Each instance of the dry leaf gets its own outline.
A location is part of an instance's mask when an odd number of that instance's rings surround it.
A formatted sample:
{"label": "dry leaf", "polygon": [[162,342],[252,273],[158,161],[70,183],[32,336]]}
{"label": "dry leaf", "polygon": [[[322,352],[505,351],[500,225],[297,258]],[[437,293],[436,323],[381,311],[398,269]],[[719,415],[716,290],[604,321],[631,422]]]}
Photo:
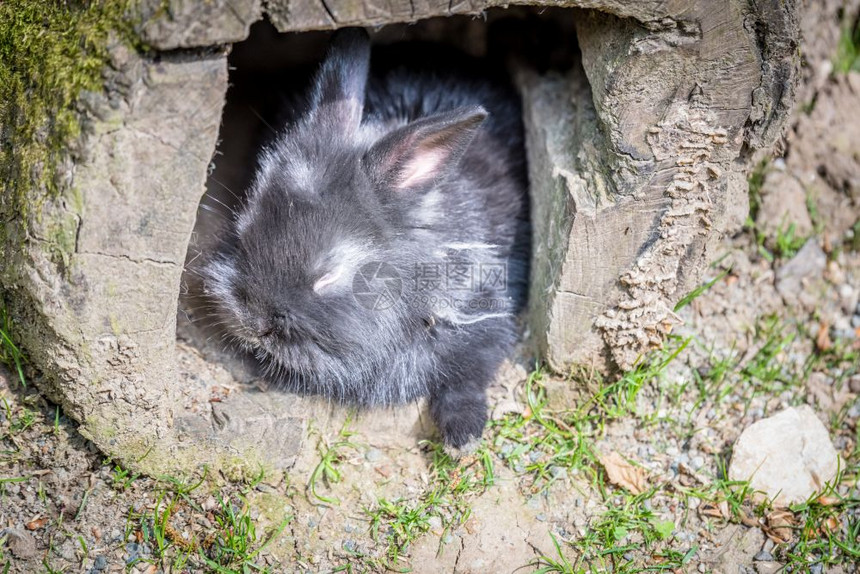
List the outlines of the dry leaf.
{"label": "dry leaf", "polygon": [[821,322],[819,325],[816,341],[816,346],[818,350],[824,352],[830,350],[833,345],[829,333],[829,327],[826,322]]}
{"label": "dry leaf", "polygon": [[797,524],[792,512],[787,510],[774,510],[767,515],[766,519],[767,523],[763,528],[764,533],[774,542],[782,544],[792,541],[793,527]]}
{"label": "dry leaf", "polygon": [[763,526],[760,520],[754,517],[749,516],[743,509],[740,509],[740,513],[739,517],[742,524],[749,527],[755,527],[757,528]]}
{"label": "dry leaf", "polygon": [[31,521],[25,524],[25,527],[29,530],[34,531],[43,528],[48,521],[48,518],[42,517],[44,518],[38,518]]}
{"label": "dry leaf", "polygon": [[712,517],[717,518],[724,518],[723,514],[718,506],[710,503],[704,503],[699,506],[699,513],[704,516]]}
{"label": "dry leaf", "polygon": [[722,500],[718,506],[723,518],[728,519],[730,518],[730,514],[728,502],[727,500]]}
{"label": "dry leaf", "polygon": [[634,466],[629,463],[616,452],[613,451],[610,455],[601,457],[600,460],[606,471],[608,478],[611,483],[629,490],[632,494],[637,495],[647,490],[646,473],[644,469]]}
{"label": "dry leaf", "polygon": [[836,516],[829,516],[823,523],[820,530],[824,533],[835,534],[840,530],[841,526],[840,522]]}
{"label": "dry leaf", "polygon": [[819,504],[823,506],[832,506],[841,503],[842,500],[838,497],[834,496],[821,496],[815,501]]}

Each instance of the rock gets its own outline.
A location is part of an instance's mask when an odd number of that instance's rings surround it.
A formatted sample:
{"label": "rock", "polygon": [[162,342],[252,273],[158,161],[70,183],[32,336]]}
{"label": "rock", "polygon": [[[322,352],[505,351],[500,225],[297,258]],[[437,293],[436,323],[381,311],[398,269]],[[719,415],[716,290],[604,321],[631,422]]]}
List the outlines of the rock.
{"label": "rock", "polygon": [[795,236],[809,236],[813,230],[813,225],[806,204],[806,191],[797,179],[784,171],[769,171],[765,177],[762,187],[762,196],[756,220],[756,225],[767,237],[775,237],[780,230],[786,231],[792,223],[795,227],[794,232]]}
{"label": "rock", "polygon": [[381,451],[374,448],[372,448],[365,453],[365,459],[369,462],[374,463],[372,462],[377,462],[382,459],[383,455]]}
{"label": "rock", "polygon": [[761,548],[765,538],[760,528],[749,528],[736,524],[731,524],[715,533],[714,547],[701,552],[701,561],[709,565],[709,572],[732,573],[745,572],[747,567],[753,563],[753,557]]}
{"label": "rock", "polygon": [[791,260],[780,268],[776,274],[776,289],[788,305],[814,305],[818,302],[817,294],[812,294],[814,284],[825,284],[822,275],[826,267],[827,257],[816,239],[810,239]]}
{"label": "rock", "polygon": [[804,501],[837,475],[838,456],[826,429],[809,406],[801,406],[794,408],[789,408],[775,415],[757,422],[745,429],[735,444],[729,472],[730,480],[749,480],[751,488],[773,501],[774,506],[783,507]]}
{"label": "rock", "polygon": [[754,561],[770,562],[774,559],[771,553],[764,550],[760,550],[753,558]]}
{"label": "rock", "polygon": [[36,542],[34,537],[30,533],[23,529],[17,528],[6,528],[0,532],[0,537],[6,536],[6,545],[12,554],[17,558],[23,560],[29,559],[36,556]]}
{"label": "rock", "polygon": [[259,19],[261,9],[259,0],[215,0],[202,3],[176,1],[146,0],[140,3],[141,24],[138,26],[141,37],[149,46],[162,50],[201,47],[244,40],[248,34],[251,23]]}
{"label": "rock", "polygon": [[783,569],[783,565],[779,563],[775,562],[757,562],[755,565],[757,574],[775,574]]}

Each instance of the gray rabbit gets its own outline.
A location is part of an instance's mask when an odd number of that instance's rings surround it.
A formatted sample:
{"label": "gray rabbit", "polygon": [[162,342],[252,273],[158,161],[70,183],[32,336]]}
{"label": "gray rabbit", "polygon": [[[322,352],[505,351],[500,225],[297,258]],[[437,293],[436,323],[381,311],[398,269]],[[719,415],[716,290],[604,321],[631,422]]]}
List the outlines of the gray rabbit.
{"label": "gray rabbit", "polygon": [[425,44],[374,49],[372,68],[369,36],[361,29],[336,31],[302,110],[263,151],[245,202],[203,270],[204,289],[231,338],[258,361],[268,379],[287,391],[324,396],[361,407],[391,406],[429,397],[430,410],[447,447],[469,450],[478,442],[487,419],[486,388],[517,339],[516,315],[525,303],[529,254],[528,205],[520,106],[513,88],[484,70],[484,63]]}

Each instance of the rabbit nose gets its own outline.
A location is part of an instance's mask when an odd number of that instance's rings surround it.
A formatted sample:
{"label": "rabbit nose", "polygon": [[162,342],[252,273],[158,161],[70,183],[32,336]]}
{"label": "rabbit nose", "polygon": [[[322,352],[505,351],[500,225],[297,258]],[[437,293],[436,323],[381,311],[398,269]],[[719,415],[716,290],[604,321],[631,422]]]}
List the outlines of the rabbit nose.
{"label": "rabbit nose", "polygon": [[289,318],[285,313],[277,312],[272,315],[271,320],[269,334],[276,332],[285,336],[289,334],[290,328],[290,322]]}

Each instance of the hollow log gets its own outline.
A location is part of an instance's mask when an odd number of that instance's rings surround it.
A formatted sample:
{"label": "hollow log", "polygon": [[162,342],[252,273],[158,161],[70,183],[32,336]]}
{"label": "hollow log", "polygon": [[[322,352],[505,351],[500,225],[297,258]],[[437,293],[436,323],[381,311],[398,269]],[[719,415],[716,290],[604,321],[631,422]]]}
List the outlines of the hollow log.
{"label": "hollow log", "polygon": [[[228,83],[228,46],[246,38],[251,24],[266,17],[281,33],[410,22],[432,17],[476,14],[509,2],[404,0],[268,0],[215,0],[208,2],[145,0],[110,20],[107,32],[97,38],[104,55],[98,86],[83,85],[67,106],[79,129],[66,132],[60,149],[47,149],[57,122],[29,117],[27,93],[52,77],[32,77],[2,109],[4,191],[0,205],[0,293],[19,342],[43,375],[40,389],[80,423],[80,431],[106,453],[133,469],[156,473],[208,465],[231,475],[289,466],[301,448],[307,420],[329,409],[282,394],[236,393],[202,410],[184,400],[178,370],[193,370],[194,362],[177,365],[177,302],[187,248],[217,142]],[[775,144],[792,105],[798,68],[798,3],[791,0],[563,0],[555,2],[527,1],[520,4],[575,9],[581,61],[566,72],[542,72],[519,66],[513,76],[523,98],[534,230],[533,272],[527,332],[551,367],[562,372],[576,364],[629,367],[644,353],[658,345],[677,322],[672,306],[699,282],[713,244],[742,223],[748,211],[745,173],[754,154]],[[39,125],[26,158],[17,143],[34,122]]]}

